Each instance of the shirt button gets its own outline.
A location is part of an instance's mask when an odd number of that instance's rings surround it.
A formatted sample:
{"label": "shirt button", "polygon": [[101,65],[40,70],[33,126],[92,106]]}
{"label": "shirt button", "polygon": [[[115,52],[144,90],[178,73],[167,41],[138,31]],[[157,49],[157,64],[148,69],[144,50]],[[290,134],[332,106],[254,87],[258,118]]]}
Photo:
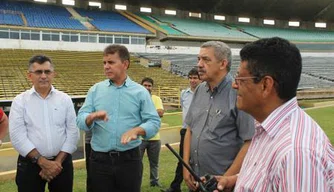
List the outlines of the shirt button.
{"label": "shirt button", "polygon": [[196,168],[198,165],[199,164],[195,164]]}
{"label": "shirt button", "polygon": [[197,153],[197,150],[194,150],[195,153]]}

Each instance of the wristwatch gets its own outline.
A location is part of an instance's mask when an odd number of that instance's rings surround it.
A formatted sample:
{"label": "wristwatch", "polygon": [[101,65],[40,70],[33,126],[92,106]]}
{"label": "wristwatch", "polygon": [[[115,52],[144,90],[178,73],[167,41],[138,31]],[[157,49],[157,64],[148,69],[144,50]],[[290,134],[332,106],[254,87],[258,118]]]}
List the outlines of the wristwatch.
{"label": "wristwatch", "polygon": [[37,155],[32,158],[31,157],[31,162],[35,164],[39,161],[37,160],[42,156],[39,154]]}

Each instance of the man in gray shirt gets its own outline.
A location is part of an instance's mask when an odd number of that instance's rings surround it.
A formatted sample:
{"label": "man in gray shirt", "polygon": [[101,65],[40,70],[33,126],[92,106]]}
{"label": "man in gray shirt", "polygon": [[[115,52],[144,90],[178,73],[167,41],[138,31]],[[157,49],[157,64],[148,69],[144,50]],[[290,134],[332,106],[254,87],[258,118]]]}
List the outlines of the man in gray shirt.
{"label": "man in gray shirt", "polygon": [[[193,99],[186,117],[185,121],[188,126],[187,129],[184,142],[184,161],[190,165],[198,175],[202,176],[207,173],[214,175],[232,175],[236,174],[240,171],[241,165],[250,143],[252,137],[254,133],[254,120],[247,114],[237,109],[236,104],[237,93],[232,87],[232,77],[229,73],[231,65],[231,50],[225,43],[216,41],[210,41],[202,44],[198,58],[198,69],[201,80],[206,81],[199,85],[194,94]],[[185,182],[191,191],[197,189],[194,179],[186,169],[183,169],[183,175]]]}

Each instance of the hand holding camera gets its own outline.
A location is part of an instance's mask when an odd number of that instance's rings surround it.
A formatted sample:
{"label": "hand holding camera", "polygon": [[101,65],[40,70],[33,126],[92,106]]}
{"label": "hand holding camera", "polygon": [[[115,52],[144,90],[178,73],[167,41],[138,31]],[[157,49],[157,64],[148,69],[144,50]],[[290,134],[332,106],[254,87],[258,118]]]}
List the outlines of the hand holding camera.
{"label": "hand holding camera", "polygon": [[192,170],[188,164],[186,164],[176,151],[167,143],[164,145],[178,158],[181,163],[182,161],[183,166],[187,169],[197,183],[198,185],[196,192],[212,192],[216,191],[219,192],[219,190],[217,188],[218,181],[215,176],[210,175],[206,174],[203,178],[201,178]]}

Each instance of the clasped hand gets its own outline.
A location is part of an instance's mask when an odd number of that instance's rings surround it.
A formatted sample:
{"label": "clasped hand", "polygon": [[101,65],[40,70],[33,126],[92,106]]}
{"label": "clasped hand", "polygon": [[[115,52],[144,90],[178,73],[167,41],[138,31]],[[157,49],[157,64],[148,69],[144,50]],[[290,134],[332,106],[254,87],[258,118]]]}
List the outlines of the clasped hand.
{"label": "clasped hand", "polygon": [[39,174],[42,178],[48,182],[49,182],[55,178],[56,176],[60,174],[63,168],[60,162],[56,161],[46,160],[48,159],[43,158],[42,160],[41,158],[39,165],[41,168],[42,169]]}

